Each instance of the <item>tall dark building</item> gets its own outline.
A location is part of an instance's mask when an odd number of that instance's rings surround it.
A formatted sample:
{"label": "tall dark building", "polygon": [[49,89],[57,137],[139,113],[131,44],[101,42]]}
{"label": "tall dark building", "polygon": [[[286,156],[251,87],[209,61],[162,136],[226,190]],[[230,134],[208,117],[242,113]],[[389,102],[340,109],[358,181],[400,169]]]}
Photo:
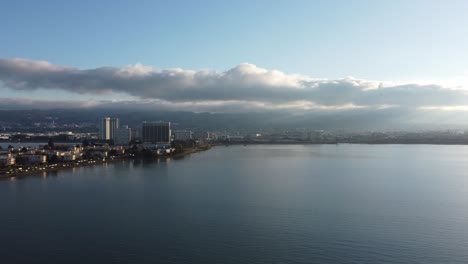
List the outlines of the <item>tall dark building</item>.
{"label": "tall dark building", "polygon": [[142,142],[147,143],[170,143],[171,137],[171,129],[170,122],[143,122],[142,125],[141,132],[141,136]]}

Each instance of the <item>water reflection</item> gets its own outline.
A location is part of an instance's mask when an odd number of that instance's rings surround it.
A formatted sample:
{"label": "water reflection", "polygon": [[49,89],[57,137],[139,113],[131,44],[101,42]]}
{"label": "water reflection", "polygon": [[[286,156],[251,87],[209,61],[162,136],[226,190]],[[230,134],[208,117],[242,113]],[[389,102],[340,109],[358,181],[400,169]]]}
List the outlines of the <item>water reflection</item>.
{"label": "water reflection", "polygon": [[0,178],[0,181],[10,181],[23,180],[31,178],[41,178],[46,179],[47,177],[51,177],[55,176],[56,178],[59,174],[58,175],[58,171],[55,170],[53,171],[39,171],[29,174],[13,176],[2,178]]}
{"label": "water reflection", "polygon": [[51,171],[43,172],[43,176],[45,173],[46,177],[58,177],[59,173],[58,170],[53,170]]}

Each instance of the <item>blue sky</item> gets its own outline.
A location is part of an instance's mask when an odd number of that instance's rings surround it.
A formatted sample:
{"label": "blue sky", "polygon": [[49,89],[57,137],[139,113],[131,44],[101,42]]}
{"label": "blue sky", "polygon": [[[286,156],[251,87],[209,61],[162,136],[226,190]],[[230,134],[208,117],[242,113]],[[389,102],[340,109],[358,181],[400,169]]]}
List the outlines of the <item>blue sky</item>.
{"label": "blue sky", "polygon": [[348,76],[370,79],[387,80],[454,76],[468,70],[468,1],[250,1],[56,1],[45,0],[41,1],[1,1],[0,30],[2,34],[0,52],[2,58],[26,58],[34,60],[45,60],[55,64],[86,68],[109,66],[122,66],[139,62],[159,68],[178,67],[188,69],[199,69],[206,68],[223,71],[243,62],[253,63],[261,67],[323,78],[338,78]]}
{"label": "blue sky", "polygon": [[[401,98],[408,96],[401,85],[411,83],[416,95],[422,90],[432,93],[428,87],[449,88],[441,101],[428,100],[412,104],[411,107],[455,107],[462,110],[468,100],[468,96],[450,94],[450,88],[468,88],[468,0],[380,1],[261,1],[245,0],[227,1],[63,1],[0,1],[0,89],[3,99],[26,100],[32,101],[53,99],[70,100],[149,100],[153,103],[172,106],[233,105],[237,102],[269,109],[278,102],[278,87],[287,91],[292,88],[310,89],[308,93],[295,96],[281,102],[283,108],[326,109],[333,107],[340,109],[366,107],[386,107],[409,106],[404,102],[380,100],[383,95],[374,96],[375,103],[361,99],[369,97],[368,88],[395,87]],[[335,101],[324,100],[322,95],[311,90],[325,83],[328,87],[339,83],[343,87],[323,90]],[[361,89],[360,96],[344,98],[357,85]],[[451,103],[446,99],[460,97],[467,99]],[[423,98],[440,97],[438,91]],[[220,91],[231,96],[212,96]],[[57,74],[57,67],[68,67]],[[180,67],[182,71],[163,71]],[[229,80],[236,80],[240,85],[232,85]],[[210,73],[192,71],[208,69]],[[109,70],[99,69],[107,66],[114,67]],[[259,95],[263,91],[265,100]]]}

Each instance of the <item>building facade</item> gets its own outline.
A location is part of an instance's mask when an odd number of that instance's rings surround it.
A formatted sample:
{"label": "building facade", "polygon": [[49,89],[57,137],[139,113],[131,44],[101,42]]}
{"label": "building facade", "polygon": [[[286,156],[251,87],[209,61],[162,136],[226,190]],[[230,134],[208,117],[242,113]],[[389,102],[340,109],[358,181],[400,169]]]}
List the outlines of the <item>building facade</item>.
{"label": "building facade", "polygon": [[120,127],[119,126],[119,119],[117,118],[106,117],[106,118],[101,119],[99,123],[99,139],[102,140],[110,140],[114,139],[115,130]]}
{"label": "building facade", "polygon": [[171,127],[170,122],[143,122],[141,128],[141,139],[143,143],[170,143],[171,139]]}
{"label": "building facade", "polygon": [[173,132],[174,136],[174,140],[183,141],[192,140],[193,138],[193,132],[191,131],[175,131]]}
{"label": "building facade", "polygon": [[21,164],[24,165],[30,165],[45,164],[47,160],[47,156],[44,154],[40,154],[24,153],[20,153],[16,158],[16,162]]}
{"label": "building facade", "polygon": [[1,152],[0,150],[0,166],[10,166],[15,165],[15,158],[8,152]]}
{"label": "building facade", "polygon": [[127,126],[123,126],[121,127],[116,129],[114,133],[114,144],[117,145],[128,145],[131,140],[132,136],[131,129]]}

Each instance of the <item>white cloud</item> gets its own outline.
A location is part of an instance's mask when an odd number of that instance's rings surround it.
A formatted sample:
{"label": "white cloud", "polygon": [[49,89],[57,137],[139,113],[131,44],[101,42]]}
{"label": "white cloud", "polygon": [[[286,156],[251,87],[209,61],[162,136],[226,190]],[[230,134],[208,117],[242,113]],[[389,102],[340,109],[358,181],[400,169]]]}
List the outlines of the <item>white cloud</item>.
{"label": "white cloud", "polygon": [[420,110],[428,110],[447,111],[468,111],[468,105],[455,105],[451,106],[427,106],[419,107]]}
{"label": "white cloud", "polygon": [[[466,78],[455,79],[442,85],[434,83],[419,83],[401,84],[389,82],[365,80],[350,77],[334,80],[320,79],[294,74],[289,74],[276,70],[264,69],[248,63],[243,63],[229,70],[222,72],[208,70],[158,69],[140,64],[126,66],[121,68],[109,67],[82,70],[70,67],[58,66],[45,61],[36,61],[24,59],[0,59],[0,82],[9,89],[26,91],[42,89],[47,90],[62,90],[73,94],[87,94],[101,98],[107,94],[125,94],[138,100],[108,101],[104,100],[76,101],[70,101],[70,105],[97,107],[110,104],[134,105],[140,107],[164,107],[168,109],[194,111],[258,111],[278,110],[305,111],[309,110],[338,111],[365,109],[381,110],[398,107],[420,109],[434,109],[426,107],[434,106],[457,107],[468,105],[467,90],[463,89]],[[24,105],[29,100],[34,101],[32,97],[23,101]],[[45,100],[35,100],[40,104]]]}

